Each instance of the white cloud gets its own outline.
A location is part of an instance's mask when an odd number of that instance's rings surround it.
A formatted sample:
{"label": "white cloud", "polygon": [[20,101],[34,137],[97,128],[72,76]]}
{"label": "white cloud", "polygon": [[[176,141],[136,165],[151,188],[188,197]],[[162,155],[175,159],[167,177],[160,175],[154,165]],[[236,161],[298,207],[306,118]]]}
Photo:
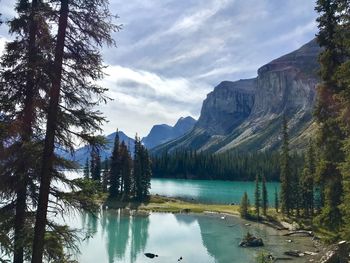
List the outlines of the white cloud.
{"label": "white cloud", "polygon": [[102,110],[106,115],[110,121],[105,127],[106,133],[111,132],[118,128],[131,136],[137,132],[143,136],[147,133],[154,124],[161,123],[175,123],[179,117],[191,115],[198,118],[198,116],[201,104],[206,95],[212,88],[204,83],[192,82],[183,78],[165,78],[154,73],[150,72],[117,66],[111,66],[106,69],[107,76],[100,84],[105,87],[109,88],[108,95],[114,100],[105,106],[102,106]]}

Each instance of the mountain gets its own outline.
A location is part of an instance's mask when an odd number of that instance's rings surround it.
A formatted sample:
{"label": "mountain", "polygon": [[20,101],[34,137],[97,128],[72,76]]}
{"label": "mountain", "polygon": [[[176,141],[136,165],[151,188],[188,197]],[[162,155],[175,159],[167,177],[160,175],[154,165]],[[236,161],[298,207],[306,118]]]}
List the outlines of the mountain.
{"label": "mountain", "polygon": [[212,152],[221,152],[234,150],[247,151],[258,151],[278,148],[281,142],[280,133],[283,115],[287,116],[290,131],[291,147],[298,148],[304,147],[313,131],[314,124],[312,116],[316,98],[316,86],[319,81],[317,73],[319,68],[318,57],[321,50],[316,41],[312,40],[297,50],[272,61],[258,69],[258,74],[256,78],[234,81],[223,81],[209,93],[203,103],[200,116],[193,129],[188,133],[176,139],[161,145],[152,150],[153,154],[180,149],[188,149]]}
{"label": "mountain", "polygon": [[148,135],[142,139],[142,143],[149,149],[153,148],[161,144],[162,144],[179,137],[190,131],[194,126],[196,122],[196,120],[189,116],[187,117],[181,117],[173,127],[165,124],[155,125],[152,128]]}
{"label": "mountain", "polygon": [[[89,158],[90,160],[90,147],[87,145],[77,149],[73,154],[65,152],[60,154],[64,157],[68,159],[73,160],[77,162],[81,165],[85,163],[86,159]],[[116,134],[116,132],[113,133],[106,136],[107,142],[106,146],[100,151],[102,161],[106,158],[110,158],[113,147]],[[133,156],[134,150],[134,139],[130,138],[124,133],[122,131],[118,131],[119,139],[120,137],[120,142],[124,141],[124,143],[128,146],[129,150]]]}

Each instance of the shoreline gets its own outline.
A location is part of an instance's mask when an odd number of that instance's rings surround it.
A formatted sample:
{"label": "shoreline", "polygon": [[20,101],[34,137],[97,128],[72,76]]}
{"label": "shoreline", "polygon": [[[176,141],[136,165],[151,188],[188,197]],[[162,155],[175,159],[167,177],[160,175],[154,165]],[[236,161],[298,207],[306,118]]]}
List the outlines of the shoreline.
{"label": "shoreline", "polygon": [[[278,235],[285,238],[286,242],[290,242],[290,250],[294,250],[298,248],[298,243],[293,243],[293,239],[304,240],[303,242],[311,244],[314,248],[310,253],[318,253],[313,255],[306,255],[305,251],[300,251],[301,253],[305,253],[305,256],[291,259],[303,259],[308,261],[310,259],[318,260],[322,256],[325,249],[325,245],[315,240],[314,240],[312,236],[297,235],[293,236],[285,236],[292,231],[297,230],[296,226],[272,216],[264,218],[259,221],[241,218],[239,212],[239,205],[209,204],[204,204],[194,200],[187,200],[157,195],[152,195],[149,200],[145,202],[123,201],[117,199],[111,200],[107,200],[104,204],[104,209],[126,209],[131,210],[134,215],[142,215],[150,213],[164,213],[196,215],[213,216],[218,219],[227,220],[233,219],[235,220],[239,219],[249,229],[250,227],[255,228],[265,226]],[[273,216],[274,209],[270,208],[269,211]]]}

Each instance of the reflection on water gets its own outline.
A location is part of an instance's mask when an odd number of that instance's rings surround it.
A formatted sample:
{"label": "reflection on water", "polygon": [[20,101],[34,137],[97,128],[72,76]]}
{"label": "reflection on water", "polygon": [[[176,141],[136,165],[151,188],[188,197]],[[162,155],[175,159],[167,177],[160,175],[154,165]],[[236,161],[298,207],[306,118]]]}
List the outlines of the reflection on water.
{"label": "reflection on water", "polygon": [[[102,210],[97,217],[87,213],[79,217],[71,218],[71,226],[82,227],[92,235],[81,243],[81,253],[78,257],[79,262],[87,263],[104,262],[115,263],[128,262],[132,263],[151,262],[176,262],[182,256],[182,263],[222,263],[243,262],[247,263],[254,262],[259,249],[246,249],[238,247],[239,241],[248,230],[253,233],[263,237],[266,245],[264,249],[271,251],[276,255],[282,255],[284,251],[290,249],[290,244],[286,242],[286,238],[278,235],[276,231],[261,225],[245,226],[245,222],[237,218],[227,218],[223,220],[215,216],[194,215],[161,213],[153,213],[149,215],[133,215],[127,210]],[[302,240],[295,239],[293,244],[299,244],[301,250],[313,250]],[[158,254],[158,258],[150,259],[143,255],[147,252]]]}

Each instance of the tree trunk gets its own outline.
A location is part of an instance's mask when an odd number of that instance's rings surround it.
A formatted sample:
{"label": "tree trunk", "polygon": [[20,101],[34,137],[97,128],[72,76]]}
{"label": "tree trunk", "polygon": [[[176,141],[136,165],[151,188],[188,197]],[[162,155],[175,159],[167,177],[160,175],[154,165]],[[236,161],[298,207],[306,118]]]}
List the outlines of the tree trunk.
{"label": "tree trunk", "polygon": [[35,19],[36,11],[38,4],[38,0],[32,0],[29,35],[28,58],[28,64],[29,70],[27,74],[26,93],[23,112],[21,133],[22,140],[20,148],[24,147],[24,151],[19,154],[23,155],[21,158],[21,164],[17,174],[16,203],[16,208],[14,230],[14,250],[13,263],[23,263],[24,259],[23,240],[25,233],[24,234],[26,211],[26,203],[28,179],[28,159],[26,155],[28,153],[27,146],[30,143],[33,131],[32,128],[35,116],[34,110],[35,86],[34,82],[35,62],[37,53],[36,44],[37,24]]}
{"label": "tree trunk", "polygon": [[66,33],[68,20],[69,6],[68,0],[61,0],[61,4],[57,39],[55,51],[55,57],[52,78],[52,86],[50,90],[50,99],[48,111],[46,132],[44,149],[43,154],[41,175],[40,182],[39,198],[35,224],[32,257],[32,263],[41,263],[43,257],[45,232],[47,220],[47,210],[48,206],[51,176],[53,170],[54,148],[54,142],[57,125],[60,91],[62,75],[62,65]]}

